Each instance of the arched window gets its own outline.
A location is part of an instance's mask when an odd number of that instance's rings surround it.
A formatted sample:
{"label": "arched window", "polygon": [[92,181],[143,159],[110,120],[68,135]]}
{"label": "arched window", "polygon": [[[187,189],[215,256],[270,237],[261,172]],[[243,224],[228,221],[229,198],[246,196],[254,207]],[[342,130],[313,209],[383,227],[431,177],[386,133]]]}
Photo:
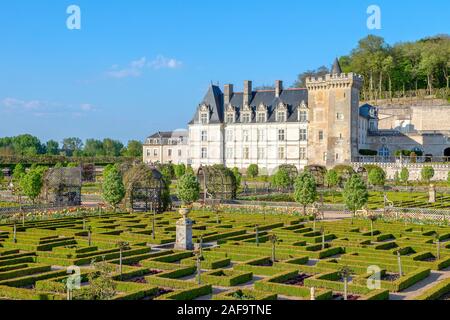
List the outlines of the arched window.
{"label": "arched window", "polygon": [[390,155],[390,150],[385,146],[383,146],[383,147],[379,149],[378,154],[379,156],[384,157],[389,157]]}

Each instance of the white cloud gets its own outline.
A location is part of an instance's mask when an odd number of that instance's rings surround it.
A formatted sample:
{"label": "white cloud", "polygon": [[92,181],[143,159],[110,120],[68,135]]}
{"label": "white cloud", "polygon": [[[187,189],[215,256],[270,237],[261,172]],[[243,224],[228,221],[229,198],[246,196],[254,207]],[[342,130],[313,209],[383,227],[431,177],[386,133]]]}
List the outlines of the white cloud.
{"label": "white cloud", "polygon": [[91,111],[95,110],[95,108],[92,104],[84,103],[86,104],[81,104],[80,107],[81,110],[84,111]]}
{"label": "white cloud", "polygon": [[161,68],[175,69],[181,67],[182,63],[182,62],[177,60],[173,58],[167,58],[161,55],[158,55],[153,61],[149,62],[149,67],[153,68],[154,69],[163,69]]}
{"label": "white cloud", "polygon": [[26,113],[38,117],[54,116],[63,115],[69,115],[84,114],[90,112],[95,111],[95,106],[89,103],[85,103],[78,105],[71,105],[63,104],[58,102],[54,102],[35,100],[30,100],[28,101],[16,98],[11,97],[7,97],[0,101],[0,107],[3,107],[4,111],[9,112],[7,111],[18,113]]}
{"label": "white cloud", "polygon": [[36,100],[26,101],[14,98],[8,97],[4,99],[3,99],[1,103],[3,106],[11,109],[15,109],[19,108],[28,110],[39,109],[44,104],[41,102]]}
{"label": "white cloud", "polygon": [[118,79],[129,78],[133,78],[140,77],[147,68],[155,70],[162,69],[175,69],[181,67],[182,62],[176,59],[172,58],[168,58],[162,55],[158,55],[154,60],[148,61],[146,57],[141,58],[130,62],[127,67],[121,68],[116,64],[112,66],[110,70],[106,73],[109,77]]}

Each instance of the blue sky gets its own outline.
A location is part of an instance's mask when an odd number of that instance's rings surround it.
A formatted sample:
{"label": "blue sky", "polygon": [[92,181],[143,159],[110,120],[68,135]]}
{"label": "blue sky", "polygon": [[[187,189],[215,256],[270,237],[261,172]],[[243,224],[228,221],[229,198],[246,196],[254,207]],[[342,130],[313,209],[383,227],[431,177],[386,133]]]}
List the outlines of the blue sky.
{"label": "blue sky", "polygon": [[[77,136],[83,139],[110,137],[126,142],[130,139],[142,140],[153,131],[182,128],[186,126],[211,81],[221,84],[234,83],[237,91],[241,89],[244,80],[249,79],[256,85],[271,84],[277,79],[283,79],[288,86],[294,82],[299,72],[323,65],[330,65],[336,56],[347,54],[361,38],[371,33],[383,36],[390,43],[413,40],[441,33],[449,33],[450,2],[446,0],[430,0],[426,2],[415,0],[324,0],[320,1],[268,0],[227,1],[185,0],[116,0],[112,1],[74,0],[4,0],[0,5],[0,137],[26,133],[36,135],[44,141],[52,138],[61,141],[64,137]],[[380,5],[382,15],[382,29],[373,31],[366,27],[367,7],[372,4]],[[74,4],[81,8],[81,30],[66,29],[67,7]]]}

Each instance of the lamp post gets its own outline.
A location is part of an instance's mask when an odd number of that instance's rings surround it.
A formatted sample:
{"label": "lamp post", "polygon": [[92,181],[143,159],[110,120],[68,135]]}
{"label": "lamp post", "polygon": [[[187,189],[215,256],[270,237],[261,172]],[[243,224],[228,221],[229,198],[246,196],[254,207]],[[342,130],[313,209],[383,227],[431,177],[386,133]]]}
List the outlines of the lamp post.
{"label": "lamp post", "polygon": [[259,244],[259,229],[257,224],[255,227],[255,235],[256,245],[258,248]]}

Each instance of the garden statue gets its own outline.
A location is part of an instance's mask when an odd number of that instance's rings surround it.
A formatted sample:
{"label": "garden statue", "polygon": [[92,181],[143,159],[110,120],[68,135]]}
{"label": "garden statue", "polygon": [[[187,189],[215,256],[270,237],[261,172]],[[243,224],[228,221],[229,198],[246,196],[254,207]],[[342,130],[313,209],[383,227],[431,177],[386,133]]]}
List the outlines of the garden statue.
{"label": "garden statue", "polygon": [[436,188],[434,184],[430,184],[429,189],[429,203],[436,203]]}

